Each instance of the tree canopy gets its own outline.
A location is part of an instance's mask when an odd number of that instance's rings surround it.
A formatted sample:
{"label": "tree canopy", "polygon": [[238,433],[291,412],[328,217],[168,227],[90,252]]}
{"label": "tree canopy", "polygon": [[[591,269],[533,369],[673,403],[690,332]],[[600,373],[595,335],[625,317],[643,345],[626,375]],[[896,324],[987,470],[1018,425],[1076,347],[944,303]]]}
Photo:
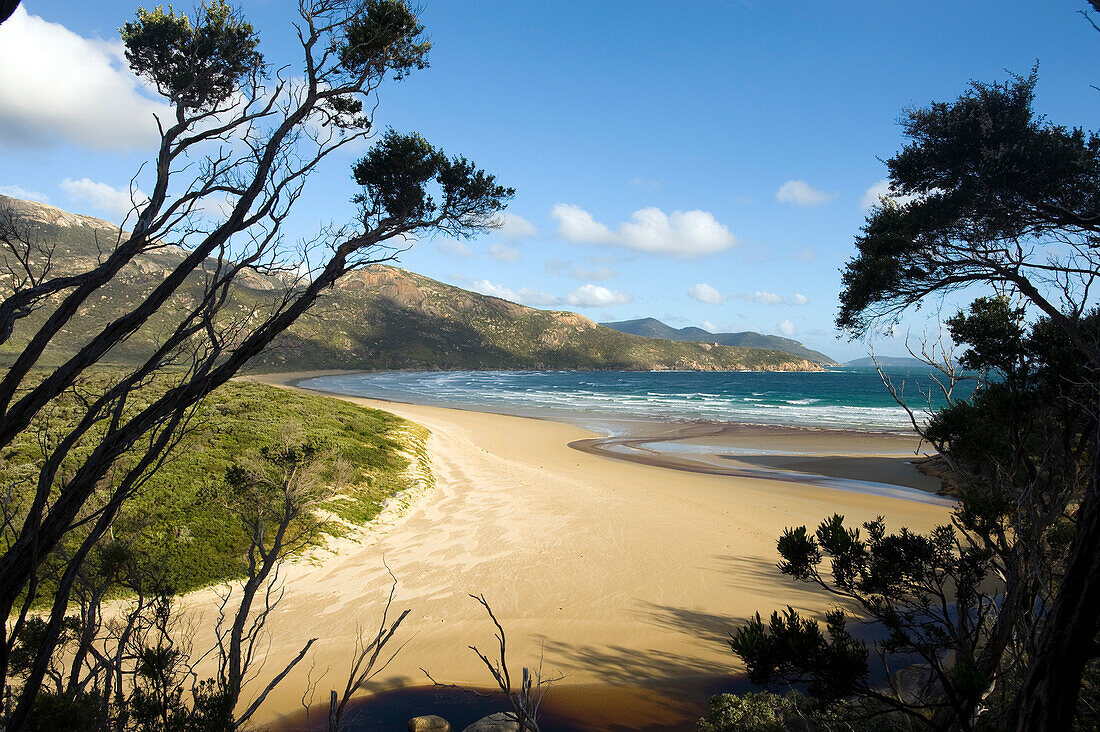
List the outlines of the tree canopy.
{"label": "tree canopy", "polygon": [[[959,359],[928,364],[940,372],[948,404],[913,423],[946,461],[955,479],[957,503],[950,523],[922,536],[904,529],[889,535],[882,520],[850,528],[839,515],[824,520],[813,534],[804,527],[789,528],[778,541],[782,572],[853,603],[882,626],[887,636],[866,648],[846,634],[843,615],[827,617],[828,639],[817,623],[789,609],[766,624],[759,615],[734,635],[730,645],[749,668],[750,677],[769,686],[803,682],[821,703],[838,703],[854,716],[893,714],[936,730],[1002,729],[1047,730],[1093,723],[1100,605],[1100,401],[1100,318],[1091,288],[1100,270],[1100,138],[1096,133],[1054,124],[1033,112],[1035,72],[1003,83],[974,83],[957,99],[907,111],[902,127],[909,142],[887,162],[891,192],[869,214],[844,272],[837,326],[856,336],[930,300],[941,308],[948,293],[978,294],[969,306],[943,319],[952,342],[965,348]],[[919,658],[919,690],[902,691],[893,675],[873,684],[865,661],[873,649],[888,672]],[[963,367],[977,373],[978,387],[967,401],[950,396]]]}

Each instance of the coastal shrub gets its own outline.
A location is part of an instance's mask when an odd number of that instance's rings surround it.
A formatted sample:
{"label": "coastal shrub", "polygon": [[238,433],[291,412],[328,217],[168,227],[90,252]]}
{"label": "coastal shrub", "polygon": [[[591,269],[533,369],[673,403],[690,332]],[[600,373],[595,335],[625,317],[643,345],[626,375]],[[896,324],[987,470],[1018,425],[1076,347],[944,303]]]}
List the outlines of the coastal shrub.
{"label": "coastal shrub", "polygon": [[712,697],[709,701],[710,709],[708,715],[699,721],[698,728],[701,732],[785,732],[792,728],[788,725],[800,718],[799,705],[793,697],[787,697],[769,692],[754,692],[741,695],[731,694],[720,694]]}
{"label": "coastal shrub", "polygon": [[[129,590],[115,589],[108,594],[137,590],[133,582],[181,593],[242,575],[248,539],[230,507],[232,495],[227,476],[247,455],[257,455],[273,443],[288,425],[298,425],[299,439],[351,468],[346,488],[322,507],[328,518],[313,545],[323,545],[326,536],[343,535],[376,516],[386,498],[407,489],[424,476],[410,472],[410,460],[425,464],[423,443],[428,431],[391,414],[341,401],[255,383],[232,382],[214,391],[197,409],[190,428],[173,457],[165,462],[120,510],[109,542],[102,542],[87,560],[99,575],[123,572],[128,578]],[[20,477],[34,474],[44,458],[40,441],[68,427],[77,410],[58,409],[43,426],[46,434],[27,432],[0,453],[0,477],[26,491],[32,484]],[[80,543],[81,533],[75,531],[56,560],[49,561],[44,583],[54,581],[64,564],[64,551]],[[170,376],[155,381],[133,396],[138,408],[169,386]]]}

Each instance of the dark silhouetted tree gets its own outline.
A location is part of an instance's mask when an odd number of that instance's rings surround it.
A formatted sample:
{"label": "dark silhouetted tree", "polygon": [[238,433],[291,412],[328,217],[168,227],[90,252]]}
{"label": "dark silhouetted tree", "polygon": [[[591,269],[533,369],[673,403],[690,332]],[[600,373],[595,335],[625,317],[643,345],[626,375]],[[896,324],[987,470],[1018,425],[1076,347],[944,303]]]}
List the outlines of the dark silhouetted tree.
{"label": "dark silhouetted tree", "polygon": [[[21,678],[22,690],[6,729],[23,729],[63,631],[74,584],[88,555],[107,532],[121,505],[134,495],[180,439],[199,400],[228,380],[283,332],[346,272],[361,265],[388,260],[407,240],[441,234],[463,238],[493,225],[511,191],[463,158],[444,155],[415,134],[385,133],[355,168],[359,214],[352,224],[326,229],[310,242],[287,244],[282,231],[312,172],[333,152],[373,134],[367,106],[383,83],[425,67],[429,47],[417,18],[402,0],[300,0],[295,26],[301,54],[296,64],[271,66],[261,54],[256,30],[224,2],[209,0],[189,17],[170,9],[142,10],[121,30],[128,61],[170,104],[171,114],[156,120],[161,140],[142,176],[144,195],[132,184],[132,208],[114,242],[84,271],[42,270],[42,258],[28,255],[38,243],[17,237],[0,238],[6,268],[27,274],[8,280],[0,307],[0,336],[27,343],[0,378],[0,449],[28,430],[41,430],[43,457],[36,475],[4,504],[0,559],[0,615],[9,619],[0,636],[0,689],[7,683],[11,654],[32,606],[49,600],[41,641]],[[138,257],[170,247],[183,254],[150,291],[134,293],[133,306],[105,324],[88,325],[82,315],[112,281]],[[156,330],[156,343],[137,365],[88,379],[105,357],[143,327]],[[243,306],[235,300],[236,284],[255,276],[279,283],[267,304]],[[39,571],[64,540],[71,550],[49,598],[40,598]],[[82,338],[74,353],[58,359],[42,358],[61,337],[75,333]],[[60,433],[46,428],[49,414],[63,402],[78,413]],[[160,377],[163,389],[137,394]]]}

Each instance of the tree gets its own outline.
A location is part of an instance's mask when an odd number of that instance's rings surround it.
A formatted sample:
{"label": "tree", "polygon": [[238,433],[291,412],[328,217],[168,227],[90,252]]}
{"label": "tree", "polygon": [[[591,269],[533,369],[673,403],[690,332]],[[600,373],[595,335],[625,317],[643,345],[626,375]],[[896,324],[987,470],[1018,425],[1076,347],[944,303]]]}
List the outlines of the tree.
{"label": "tree", "polygon": [[[1003,84],[976,84],[953,104],[937,104],[910,113],[904,129],[912,142],[888,162],[892,190],[915,199],[901,205],[887,201],[873,212],[857,242],[858,254],[846,265],[838,325],[854,333],[864,332],[871,322],[920,304],[925,298],[984,284],[1023,304],[1020,316],[1037,311],[1043,315],[1042,329],[1064,341],[1055,352],[1071,370],[1059,379],[1066,387],[1057,405],[1083,405],[1092,419],[1076,436],[1083,449],[1065,453],[1085,468],[1085,480],[1045,486],[1058,494],[1049,511],[1038,510],[1032,533],[1017,540],[1020,550],[1035,549],[1043,531],[1053,527],[1059,504],[1069,513],[1073,537],[1051,606],[1035,620],[1043,627],[1028,658],[1024,682],[1011,721],[1017,729],[1066,729],[1073,717],[1085,665],[1096,656],[1094,642],[1100,621],[1100,589],[1091,579],[1100,568],[1100,454],[1095,417],[1098,393],[1095,372],[1100,366],[1100,331],[1092,313],[1091,286],[1100,270],[1100,136],[1051,124],[1032,114],[1035,74]],[[986,336],[982,350],[1012,355],[1012,338]],[[1019,460],[1035,459],[1033,445],[1008,443]],[[1007,379],[1013,379],[1015,367],[1003,362],[982,365],[999,367]],[[974,340],[984,328],[972,327],[960,336]],[[975,350],[975,362],[994,360]],[[1031,494],[1003,496],[1017,502]],[[973,311],[974,326],[982,313]]]}
{"label": "tree", "polygon": [[2,23],[9,19],[19,5],[20,0],[0,0],[0,23]]}
{"label": "tree", "polygon": [[[954,400],[914,425],[948,461],[962,482],[952,523],[923,536],[904,531],[888,536],[879,520],[854,530],[833,516],[812,534],[803,527],[788,530],[779,541],[783,572],[841,595],[881,622],[890,635],[876,646],[885,659],[898,652],[918,655],[929,673],[924,694],[916,700],[869,687],[865,667],[845,661],[852,648],[837,617],[830,617],[828,642],[814,622],[774,616],[769,628],[758,618],[734,637],[733,646],[759,680],[828,682],[819,695],[834,699],[851,694],[874,700],[880,709],[899,709],[937,729],[970,729],[985,723],[1021,730],[1068,729],[1075,717],[1084,669],[1096,656],[1100,591],[1090,579],[1100,567],[1100,437],[1097,372],[1100,367],[1100,323],[1089,292],[1100,266],[1100,139],[1095,134],[1054,125],[1032,114],[1035,74],[1000,84],[975,84],[957,100],[910,111],[903,125],[910,142],[888,162],[892,195],[872,210],[844,272],[838,326],[857,336],[934,297],[992,289],[945,322],[955,342],[967,346],[960,365],[980,372],[979,387],[969,401]],[[949,382],[958,375],[946,354],[941,370]]]}
{"label": "tree", "polygon": [[[281,231],[313,170],[331,153],[373,133],[366,105],[384,82],[426,67],[429,47],[415,14],[400,0],[301,0],[296,28],[301,50],[300,66],[272,68],[261,55],[257,32],[222,0],[208,0],[190,18],[171,9],[141,10],[121,31],[131,69],[149,81],[171,105],[172,117],[157,120],[161,138],[145,178],[134,177],[131,214],[94,267],[78,272],[51,269],[52,259],[33,256],[38,243],[23,237],[0,237],[6,266],[27,276],[12,278],[0,306],[0,339],[19,334],[27,344],[0,380],[0,450],[29,429],[48,435],[38,471],[5,508],[0,559],[0,615],[11,620],[0,631],[0,688],[7,682],[11,653],[32,607],[39,603],[39,571],[63,540],[78,538],[59,578],[42,637],[7,729],[22,730],[60,635],[74,583],[86,558],[108,530],[119,509],[169,455],[203,396],[227,381],[298,318],[343,274],[359,265],[388,260],[407,238],[442,234],[464,238],[493,225],[511,192],[464,158],[446,156],[415,134],[384,133],[355,168],[359,214],[353,225],[327,229],[310,242],[288,246]],[[89,327],[83,315],[97,294],[137,258],[176,246],[182,258],[150,292],[135,293],[134,307],[104,325]],[[136,365],[104,376],[95,366],[142,328],[157,334],[156,346]],[[235,284],[255,275],[280,284],[271,300],[261,305],[240,299]],[[54,361],[43,357],[65,332],[85,334],[75,355]],[[63,404],[79,415],[60,435],[45,429],[51,411]],[[159,378],[155,397],[137,395]]]}

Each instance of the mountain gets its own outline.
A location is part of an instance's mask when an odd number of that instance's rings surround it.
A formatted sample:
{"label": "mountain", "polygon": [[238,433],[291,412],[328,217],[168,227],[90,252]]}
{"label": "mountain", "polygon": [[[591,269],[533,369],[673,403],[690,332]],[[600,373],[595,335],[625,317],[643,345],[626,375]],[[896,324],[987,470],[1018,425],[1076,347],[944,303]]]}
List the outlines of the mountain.
{"label": "mountain", "polygon": [[910,357],[881,357],[874,358],[870,357],[866,357],[846,362],[842,365],[849,367],[862,368],[875,367],[877,358],[879,365],[898,368],[917,368],[926,370],[930,367],[926,363],[918,359]]}
{"label": "mountain", "polygon": [[[388,369],[816,370],[816,363],[781,351],[645,338],[606,328],[575,313],[538,310],[493,297],[474,293],[391,266],[375,265],[346,274],[313,308],[250,365],[253,370]],[[53,364],[77,351],[86,332],[97,330],[128,309],[153,289],[186,253],[178,247],[165,246],[137,258],[85,306],[42,361]],[[86,270],[114,245],[119,229],[98,219],[69,214],[53,207],[0,196],[0,208],[8,207],[43,242],[53,245],[53,274]],[[276,300],[288,287],[280,277],[251,274],[233,287],[226,314],[244,317]],[[158,315],[128,340],[109,352],[107,361],[127,365],[146,355],[169,324],[168,315]],[[13,361],[32,331],[49,314],[44,309],[19,322],[12,338],[0,347],[0,365]],[[198,274],[182,290],[172,306],[180,308],[195,304],[202,283]]]}
{"label": "mountain", "polygon": [[697,327],[674,328],[654,318],[600,323],[604,326],[622,332],[645,337],[687,342],[699,342],[739,347],[767,349],[783,352],[805,359],[823,366],[834,366],[838,363],[826,355],[808,348],[796,340],[749,331],[733,333],[713,333]]}

